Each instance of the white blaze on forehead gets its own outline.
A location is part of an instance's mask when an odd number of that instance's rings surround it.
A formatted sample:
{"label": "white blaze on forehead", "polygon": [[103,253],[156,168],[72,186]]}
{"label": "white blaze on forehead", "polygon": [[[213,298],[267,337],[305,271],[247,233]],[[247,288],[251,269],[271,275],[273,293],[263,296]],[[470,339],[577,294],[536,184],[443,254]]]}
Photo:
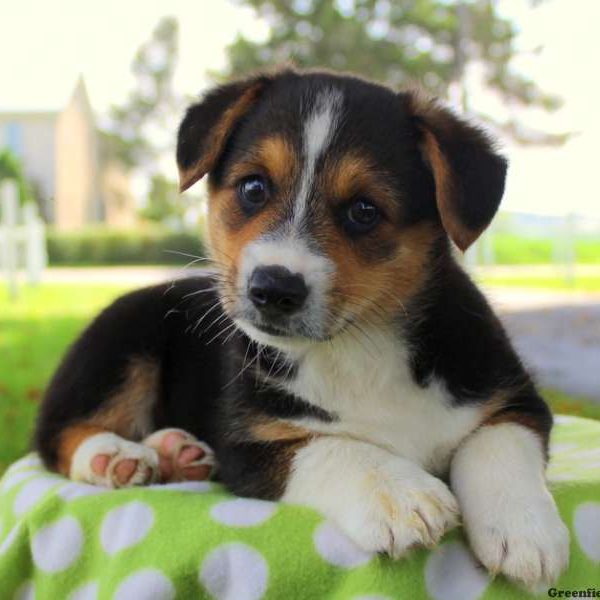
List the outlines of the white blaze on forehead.
{"label": "white blaze on forehead", "polygon": [[303,132],[303,144],[304,164],[299,191],[295,204],[294,217],[294,224],[300,224],[306,212],[310,190],[314,179],[316,163],[318,159],[328,147],[335,133],[340,120],[343,97],[342,93],[333,87],[319,93],[316,97],[309,113],[304,123]]}

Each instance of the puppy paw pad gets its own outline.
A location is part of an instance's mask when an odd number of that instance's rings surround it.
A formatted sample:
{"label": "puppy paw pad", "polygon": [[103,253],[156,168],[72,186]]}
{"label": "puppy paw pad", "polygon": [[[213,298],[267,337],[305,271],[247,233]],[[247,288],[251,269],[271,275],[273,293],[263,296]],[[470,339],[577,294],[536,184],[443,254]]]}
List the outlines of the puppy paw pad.
{"label": "puppy paw pad", "polygon": [[213,471],[215,466],[214,454],[208,446],[187,432],[176,429],[164,429],[154,433],[144,440],[143,444],[155,450],[159,453],[161,482],[189,481],[201,481],[209,478]]}

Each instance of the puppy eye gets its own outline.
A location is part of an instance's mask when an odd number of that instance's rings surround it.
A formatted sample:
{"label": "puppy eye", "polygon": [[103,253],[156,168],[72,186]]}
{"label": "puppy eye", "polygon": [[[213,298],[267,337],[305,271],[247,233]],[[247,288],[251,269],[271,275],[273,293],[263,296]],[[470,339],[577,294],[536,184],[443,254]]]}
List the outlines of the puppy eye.
{"label": "puppy eye", "polygon": [[379,209],[373,204],[367,200],[360,199],[355,201],[347,207],[345,215],[346,227],[350,233],[366,233],[374,228],[378,223],[381,217]]}
{"label": "puppy eye", "polygon": [[244,211],[250,214],[254,213],[266,203],[268,195],[268,188],[266,180],[262,177],[257,175],[253,175],[243,179],[238,186],[238,196],[241,204]]}

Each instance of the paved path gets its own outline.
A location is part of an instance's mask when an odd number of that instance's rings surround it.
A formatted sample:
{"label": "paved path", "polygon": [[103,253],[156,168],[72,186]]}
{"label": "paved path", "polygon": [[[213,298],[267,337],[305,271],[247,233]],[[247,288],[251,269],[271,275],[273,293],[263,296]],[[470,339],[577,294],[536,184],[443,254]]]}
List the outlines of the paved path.
{"label": "paved path", "polygon": [[[508,288],[486,288],[486,293],[503,320],[515,344],[529,368],[533,371],[541,385],[557,388],[571,394],[588,397],[600,403],[600,293],[559,292]],[[116,283],[142,285],[197,273],[200,269],[186,269],[151,267],[134,267],[130,268],[60,268],[48,269],[44,276],[46,282],[85,283]]]}
{"label": "paved path", "polygon": [[571,394],[590,398],[600,403],[600,294],[551,293],[527,290],[509,290],[505,288],[485,290],[503,321],[523,359],[542,385],[559,389]]}

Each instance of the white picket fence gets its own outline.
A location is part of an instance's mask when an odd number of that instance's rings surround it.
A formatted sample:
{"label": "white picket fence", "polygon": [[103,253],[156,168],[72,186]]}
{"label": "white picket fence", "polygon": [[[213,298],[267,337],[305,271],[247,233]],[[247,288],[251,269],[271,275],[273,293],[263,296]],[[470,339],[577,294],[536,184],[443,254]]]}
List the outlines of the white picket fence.
{"label": "white picket fence", "polygon": [[20,208],[18,200],[18,189],[16,183],[11,180],[0,181],[0,268],[4,274],[7,284],[10,297],[17,298],[19,288],[19,270],[24,269],[28,283],[35,284],[40,283],[43,272],[47,265],[47,256],[45,240],[45,228],[35,204],[29,203]]}

